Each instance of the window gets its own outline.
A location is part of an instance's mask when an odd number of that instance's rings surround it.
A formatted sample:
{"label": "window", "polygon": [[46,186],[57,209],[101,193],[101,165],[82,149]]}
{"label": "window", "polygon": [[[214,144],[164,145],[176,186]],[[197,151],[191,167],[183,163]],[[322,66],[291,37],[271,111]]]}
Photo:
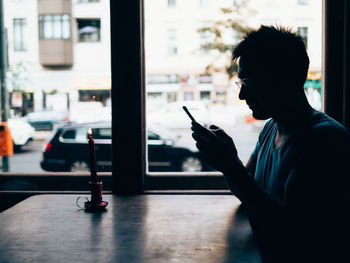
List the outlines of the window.
{"label": "window", "polygon": [[51,15],[39,15],[39,39],[70,39],[70,16],[67,14],[57,14],[53,15],[49,14]]}
{"label": "window", "polygon": [[298,33],[302,38],[304,42],[306,49],[308,49],[308,27],[298,27]]}
{"label": "window", "polygon": [[[124,175],[131,179],[116,179],[120,186],[116,187],[125,187],[125,184],[119,183],[125,180],[130,182],[129,188],[126,190],[121,189],[120,192],[126,191],[131,189],[129,193],[134,191],[132,189],[140,189],[138,180],[135,180],[135,174],[140,175],[141,171],[140,167],[142,162],[141,155],[138,149],[142,149],[142,124],[142,113],[140,103],[142,97],[139,89],[141,81],[139,76],[141,63],[140,58],[139,46],[136,44],[138,40],[139,34],[131,34],[130,39],[127,44],[120,40],[120,36],[121,32],[126,33],[136,28],[131,26],[139,23],[137,11],[140,8],[137,3],[132,3],[132,1],[111,1],[112,10],[116,15],[111,19],[114,26],[112,33],[113,40],[111,48],[115,51],[113,56],[114,74],[114,86],[125,87],[125,89],[117,89],[113,91],[115,110],[118,114],[118,119],[113,120],[115,124],[114,134],[115,138],[123,138],[124,141],[115,141],[115,153],[113,158],[114,162],[122,160],[124,167],[118,169],[118,175]],[[125,137],[125,131],[118,131],[117,127],[120,123],[130,127],[128,134]],[[122,145],[128,138],[135,140],[127,147]],[[116,67],[119,63],[123,65],[130,64],[130,69],[125,70],[125,67]],[[78,90],[77,93],[70,96],[70,104],[74,98],[78,98]],[[181,83],[184,76],[183,71],[178,74]],[[215,102],[216,93],[214,89],[211,100]],[[227,94],[235,92],[234,87],[230,87]],[[48,81],[51,83],[57,83],[61,85],[55,78],[54,81]],[[167,45],[165,37],[164,45],[166,51]],[[77,84],[70,88],[77,90]],[[144,189],[151,189],[147,183]],[[193,41],[198,48],[198,40]],[[151,1],[143,1],[146,5]],[[196,32],[192,34],[198,39]],[[84,66],[92,64],[90,63],[85,63]],[[126,101],[125,98],[133,98]],[[117,158],[123,155],[122,159]],[[90,84],[97,80],[92,80]],[[131,144],[133,149],[129,149]],[[242,150],[247,145],[243,145]],[[149,65],[145,68],[150,69]],[[240,121],[244,122],[244,118]],[[62,80],[65,78],[58,78]],[[86,88],[88,91],[88,84]]]}
{"label": "window", "polygon": [[27,49],[27,42],[26,38],[27,30],[27,20],[24,18],[16,18],[14,19],[13,20],[13,28],[14,36],[13,34],[14,42],[14,50],[17,51],[26,51]]}
{"label": "window", "polygon": [[184,101],[192,101],[194,99],[194,95],[192,91],[186,91],[184,94]]}
{"label": "window", "polygon": [[168,29],[168,54],[170,55],[174,55],[178,53],[178,49],[177,44],[178,41],[177,36],[177,30],[175,29]]}
{"label": "window", "polygon": [[210,91],[201,91],[200,94],[200,100],[206,101],[210,101]]}
{"label": "window", "polygon": [[167,0],[168,4],[169,9],[170,8],[174,8],[176,5],[176,0]]}
{"label": "window", "polygon": [[99,42],[100,40],[100,29],[101,31],[100,19],[77,19],[78,33],[78,41],[81,42]]}
{"label": "window", "polygon": [[[204,125],[215,124],[223,128],[234,140],[238,150],[240,158],[244,164],[249,158],[255,146],[260,131],[266,122],[255,120],[245,102],[238,99],[239,90],[235,85],[236,74],[230,77],[229,72],[235,68],[230,66],[232,48],[241,40],[245,32],[252,28],[256,28],[263,24],[273,25],[277,24],[296,28],[301,25],[299,21],[306,21],[304,27],[313,28],[312,37],[318,41],[313,41],[313,52],[310,56],[313,70],[319,72],[321,68],[321,3],[317,4],[314,9],[306,14],[301,14],[296,3],[286,16],[281,14],[280,9],[290,7],[282,1],[229,1],[189,0],[184,7],[180,4],[168,14],[164,14],[164,9],[153,4],[152,0],[145,0],[145,22],[143,26],[145,30],[145,67],[147,79],[146,88],[146,127],[156,124],[165,128],[175,134],[175,145],[183,143],[190,151],[197,152],[195,144],[191,136],[190,122],[181,108],[183,104],[189,107],[194,102],[199,106],[189,109],[195,119]],[[203,163],[201,176],[207,178],[220,175]],[[320,105],[320,93],[307,90],[315,103],[312,105]],[[166,80],[163,76],[173,76],[177,76],[178,82],[173,84]],[[150,169],[145,180],[154,180],[154,170]],[[159,32],[168,32],[167,42],[159,38]],[[178,167],[172,167],[179,177],[183,175]],[[165,98],[170,92],[174,93],[173,101]],[[192,172],[198,172],[198,167],[194,161]],[[149,92],[157,92],[157,101]],[[169,180],[169,174],[161,174]],[[200,9],[209,5],[211,8]],[[312,83],[313,89],[317,82]],[[159,79],[160,73],[163,78]]]}

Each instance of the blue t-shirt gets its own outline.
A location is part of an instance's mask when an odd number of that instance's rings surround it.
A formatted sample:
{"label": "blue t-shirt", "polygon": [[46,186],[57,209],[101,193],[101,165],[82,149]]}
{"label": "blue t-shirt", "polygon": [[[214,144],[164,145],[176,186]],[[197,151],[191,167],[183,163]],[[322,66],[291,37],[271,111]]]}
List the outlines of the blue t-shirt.
{"label": "blue t-shirt", "polygon": [[[277,125],[272,119],[268,121],[261,132],[255,149],[250,158],[256,167],[254,177],[251,183],[245,185],[245,192],[249,193],[246,205],[250,216],[251,225],[256,236],[263,256],[269,262],[300,262],[301,254],[312,260],[304,262],[323,262],[324,258],[328,259],[337,256],[340,260],[346,257],[348,249],[345,245],[350,245],[349,188],[350,182],[350,140],[348,131],[340,124],[325,114],[315,111],[309,123],[301,128],[288,137],[283,144],[274,149],[274,140],[277,130]],[[332,262],[344,262],[336,260]]]}
{"label": "blue t-shirt", "polygon": [[284,143],[278,147],[274,149],[274,140],[277,130],[277,125],[272,119],[268,121],[261,132],[255,149],[250,158],[256,163],[256,168],[254,177],[258,185],[273,196],[283,202],[294,202],[296,197],[298,199],[306,197],[299,194],[303,193],[309,195],[323,190],[325,195],[327,193],[326,189],[314,189],[314,186],[323,187],[343,187],[333,183],[339,183],[339,176],[342,180],[349,176],[350,169],[347,167],[350,160],[349,151],[349,133],[343,126],[324,113],[320,112],[315,112],[308,126],[288,137]]}

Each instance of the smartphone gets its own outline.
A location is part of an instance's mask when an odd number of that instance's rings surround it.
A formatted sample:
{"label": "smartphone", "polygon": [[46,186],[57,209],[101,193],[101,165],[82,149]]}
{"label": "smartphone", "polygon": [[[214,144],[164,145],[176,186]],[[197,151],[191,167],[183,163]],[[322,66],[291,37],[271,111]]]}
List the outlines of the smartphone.
{"label": "smartphone", "polygon": [[192,122],[196,122],[196,121],[189,111],[186,106],[183,106],[183,108],[186,114],[188,115]]}

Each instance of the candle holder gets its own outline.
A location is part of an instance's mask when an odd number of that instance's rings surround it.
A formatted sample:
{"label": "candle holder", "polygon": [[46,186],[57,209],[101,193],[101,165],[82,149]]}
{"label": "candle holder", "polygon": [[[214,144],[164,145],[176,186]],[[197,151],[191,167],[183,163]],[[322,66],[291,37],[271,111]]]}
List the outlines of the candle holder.
{"label": "candle holder", "polygon": [[100,181],[95,181],[97,182],[90,181],[89,183],[91,191],[91,200],[84,203],[86,212],[87,211],[100,211],[105,210],[105,209],[108,204],[108,202],[107,201],[103,201],[102,196],[102,189],[103,183]]}
{"label": "candle holder", "polygon": [[108,202],[107,201],[103,201],[102,196],[102,188],[103,184],[102,181],[98,181],[97,177],[96,158],[95,146],[94,141],[91,135],[93,130],[89,129],[89,148],[90,166],[91,180],[89,183],[91,191],[91,200],[84,203],[86,212],[87,211],[101,211],[105,209],[108,204]]}

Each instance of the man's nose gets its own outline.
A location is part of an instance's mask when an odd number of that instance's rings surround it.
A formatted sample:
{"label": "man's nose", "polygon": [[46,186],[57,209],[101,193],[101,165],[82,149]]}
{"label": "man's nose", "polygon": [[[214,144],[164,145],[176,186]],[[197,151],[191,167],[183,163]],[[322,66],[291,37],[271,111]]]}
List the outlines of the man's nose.
{"label": "man's nose", "polygon": [[239,95],[238,96],[240,100],[245,100],[246,98],[246,94],[245,89],[243,86],[240,90]]}

